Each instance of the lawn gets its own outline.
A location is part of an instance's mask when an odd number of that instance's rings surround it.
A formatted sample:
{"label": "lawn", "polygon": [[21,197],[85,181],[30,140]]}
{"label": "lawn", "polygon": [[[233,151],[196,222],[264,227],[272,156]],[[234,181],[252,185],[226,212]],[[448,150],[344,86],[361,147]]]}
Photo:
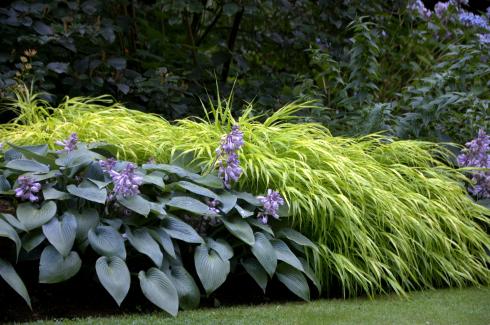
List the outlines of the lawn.
{"label": "lawn", "polygon": [[69,320],[58,320],[38,323],[51,324],[61,321],[65,324],[198,324],[347,324],[468,324],[476,325],[481,324],[490,324],[490,287],[483,288],[447,289],[431,291],[417,292],[410,295],[408,299],[402,299],[396,296],[384,296],[374,300],[362,299],[338,300],[320,300],[309,303],[270,304],[257,306],[249,306],[227,307],[215,309],[204,309],[182,312],[175,318],[170,318],[163,313],[139,314],[132,314],[103,318],[89,318]]}

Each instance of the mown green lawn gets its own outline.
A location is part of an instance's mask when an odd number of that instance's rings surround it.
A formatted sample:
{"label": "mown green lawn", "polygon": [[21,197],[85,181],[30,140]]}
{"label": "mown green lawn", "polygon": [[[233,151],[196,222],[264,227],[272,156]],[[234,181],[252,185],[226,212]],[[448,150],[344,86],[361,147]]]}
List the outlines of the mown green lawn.
{"label": "mown green lawn", "polygon": [[[330,324],[353,324],[357,325],[372,324],[422,324],[426,325],[439,324],[463,324],[467,325],[490,324],[490,287],[483,288],[453,289],[419,292],[411,294],[408,299],[401,299],[395,296],[384,296],[374,300],[362,299],[338,300],[320,300],[309,303],[272,304],[256,306],[225,307],[216,309],[205,309],[181,312],[176,318],[170,318],[163,313],[141,314],[132,314],[103,318],[89,318],[69,320],[56,320],[68,324],[184,324]],[[57,321],[40,322],[46,324],[53,324]]]}

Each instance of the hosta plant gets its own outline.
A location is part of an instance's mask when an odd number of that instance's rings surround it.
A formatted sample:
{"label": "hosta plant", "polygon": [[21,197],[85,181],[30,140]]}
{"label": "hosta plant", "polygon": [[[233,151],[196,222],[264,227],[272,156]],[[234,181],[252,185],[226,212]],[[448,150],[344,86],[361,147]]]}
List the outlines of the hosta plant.
{"label": "hosta plant", "polygon": [[[75,133],[68,140],[58,143],[60,150],[50,150],[47,145],[17,146],[10,144],[8,150],[4,151],[0,177],[0,194],[10,205],[0,213],[0,237],[5,237],[13,243],[0,251],[0,276],[31,305],[27,289],[14,268],[25,259],[39,259],[39,283],[58,283],[74,277],[83,267],[95,272],[100,283],[120,306],[132,285],[139,282],[142,292],[151,302],[172,315],[176,315],[179,308],[193,308],[199,305],[202,290],[207,297],[223,284],[233,270],[244,269],[265,292],[268,283],[274,276],[295,294],[306,301],[310,299],[309,280],[318,287],[319,283],[305,258],[306,250],[315,251],[315,245],[299,232],[284,227],[279,217],[287,208],[279,208],[282,199],[277,192],[271,191],[262,197],[226,189],[221,178],[211,173],[202,174],[175,164],[158,164],[151,161],[141,166],[112,158],[116,148],[103,143],[79,143]],[[98,259],[84,258],[96,254]]]}

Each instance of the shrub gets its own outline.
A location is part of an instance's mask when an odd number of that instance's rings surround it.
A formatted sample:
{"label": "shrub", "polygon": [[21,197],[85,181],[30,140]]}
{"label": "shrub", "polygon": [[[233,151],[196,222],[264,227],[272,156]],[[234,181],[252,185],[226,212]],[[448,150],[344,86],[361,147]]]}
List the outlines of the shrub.
{"label": "shrub", "polygon": [[484,247],[490,247],[490,240],[479,224],[488,225],[489,210],[472,202],[462,184],[467,178],[444,162],[452,157],[442,146],[422,141],[398,141],[378,135],[356,138],[332,137],[326,128],[313,123],[294,124],[295,113],[312,105],[295,103],[284,107],[262,122],[252,115],[252,106],[236,120],[231,116],[230,101],[219,101],[217,106],[210,106],[207,120],[184,119],[173,125],[156,116],[126,109],[120,104],[109,104],[109,98],[70,98],[57,108],[44,107],[30,97],[23,97],[14,105],[20,110],[18,120],[0,127],[0,140],[21,144],[46,142],[53,146],[55,140],[67,136],[73,129],[85,141],[102,140],[111,141],[119,147],[118,156],[143,162],[152,157],[159,162],[169,162],[172,153],[178,150],[193,156],[200,165],[210,168],[215,160],[215,150],[223,134],[234,124],[239,124],[245,139],[242,158],[243,175],[237,185],[239,189],[257,193],[275,187],[284,197],[290,208],[288,223],[305,234],[319,246],[320,257],[315,264],[315,270],[327,293],[339,284],[346,295],[392,291],[402,293],[406,290],[438,286],[489,283],[490,273],[486,265],[489,259]]}
{"label": "shrub", "polygon": [[[127,295],[131,284],[131,273],[137,273],[142,293],[154,304],[175,317],[179,308],[194,308],[198,306],[201,294],[198,282],[208,296],[225,282],[232,270],[245,269],[264,292],[270,279],[274,276],[295,294],[305,300],[311,299],[307,279],[320,286],[305,256],[306,250],[317,249],[314,244],[298,232],[285,227],[279,218],[275,198],[267,197],[260,199],[248,193],[224,189],[221,179],[213,174],[202,175],[176,165],[149,163],[140,166],[110,158],[116,148],[102,143],[83,144],[78,142],[74,133],[67,141],[58,143],[65,148],[57,151],[49,150],[47,145],[40,145],[19,147],[11,144],[11,148],[3,153],[0,178],[0,194],[10,202],[12,213],[0,213],[0,236],[10,239],[15,245],[5,246],[0,253],[0,276],[31,306],[27,289],[12,266],[25,260],[39,260],[39,283],[57,283],[70,279],[78,273],[83,265],[97,275],[98,279],[119,306]],[[95,253],[98,257],[96,261],[90,258]],[[274,215],[267,222],[266,214]],[[194,268],[197,280],[192,276]]]}

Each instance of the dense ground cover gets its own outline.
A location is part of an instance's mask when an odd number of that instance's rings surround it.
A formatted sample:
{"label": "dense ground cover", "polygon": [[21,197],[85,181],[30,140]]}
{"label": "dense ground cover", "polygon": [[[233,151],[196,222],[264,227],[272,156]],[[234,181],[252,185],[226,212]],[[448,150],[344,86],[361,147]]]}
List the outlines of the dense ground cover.
{"label": "dense ground cover", "polygon": [[[155,313],[146,315],[136,314],[130,314],[111,317],[92,317],[71,319],[61,319],[64,324],[192,324],[250,324],[349,324],[422,324],[460,324],[485,325],[490,319],[490,313],[487,303],[490,299],[490,288],[450,289],[412,293],[407,299],[401,299],[395,296],[380,297],[375,300],[360,299],[338,300],[319,300],[306,304],[302,303],[270,304],[259,306],[243,306],[182,312],[178,319],[170,319],[162,313]],[[31,324],[55,324],[57,321],[39,321]]]}

